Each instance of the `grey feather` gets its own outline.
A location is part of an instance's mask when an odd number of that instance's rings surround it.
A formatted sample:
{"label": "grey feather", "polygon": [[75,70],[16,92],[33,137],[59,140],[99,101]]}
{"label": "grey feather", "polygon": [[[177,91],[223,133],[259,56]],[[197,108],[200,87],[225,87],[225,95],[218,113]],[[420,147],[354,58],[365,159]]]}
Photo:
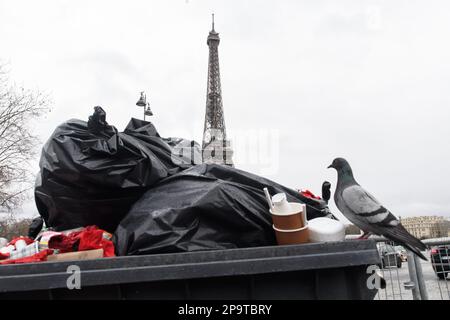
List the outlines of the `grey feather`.
{"label": "grey feather", "polygon": [[386,223],[388,224],[393,221],[397,221],[395,217],[386,209],[372,196],[360,186],[357,184],[346,187],[346,188],[342,190],[341,196],[343,201],[348,209],[352,212],[357,215],[362,219],[366,219],[369,223],[373,224],[377,223],[382,224]]}
{"label": "grey feather", "polygon": [[338,181],[334,196],[335,203],[339,210],[354,224],[360,228],[365,232],[369,232],[383,236],[407,247],[423,259],[427,260],[420,251],[426,249],[426,246],[419,240],[413,236],[400,224],[399,220],[374,197],[357,183],[353,176],[352,169],[346,160],[341,158],[336,158],[330,166],[338,171]]}

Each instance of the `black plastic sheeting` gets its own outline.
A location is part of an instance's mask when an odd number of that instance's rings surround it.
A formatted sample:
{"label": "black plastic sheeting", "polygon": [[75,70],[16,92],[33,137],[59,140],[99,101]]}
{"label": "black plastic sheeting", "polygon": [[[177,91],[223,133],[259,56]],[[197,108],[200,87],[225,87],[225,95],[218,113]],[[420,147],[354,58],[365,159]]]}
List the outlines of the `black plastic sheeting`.
{"label": "black plastic sheeting", "polygon": [[197,158],[201,157],[199,145],[189,140],[171,138],[167,139],[161,138],[152,123],[132,118],[122,134],[113,126],[107,124],[105,111],[97,106],[88,123],[80,120],[70,120],[58,126],[43,148],[40,160],[40,172],[37,178],[35,189],[35,199],[37,207],[47,226],[60,230],[90,225],[95,225],[110,232],[114,232],[118,224],[127,213],[132,205],[142,196],[144,192],[161,180],[192,166],[191,157],[177,157],[176,146],[181,145]]}
{"label": "black plastic sheeting", "polygon": [[293,190],[261,177],[227,166],[202,164],[193,167],[164,180],[148,191],[135,203],[128,214],[119,225],[114,236],[117,255],[136,255],[160,253],[168,253],[214,249],[221,249],[275,245],[276,241],[266,199],[262,188],[267,187],[271,194],[286,192],[288,201],[306,203],[308,219],[330,215],[328,208],[324,201],[307,198]]}

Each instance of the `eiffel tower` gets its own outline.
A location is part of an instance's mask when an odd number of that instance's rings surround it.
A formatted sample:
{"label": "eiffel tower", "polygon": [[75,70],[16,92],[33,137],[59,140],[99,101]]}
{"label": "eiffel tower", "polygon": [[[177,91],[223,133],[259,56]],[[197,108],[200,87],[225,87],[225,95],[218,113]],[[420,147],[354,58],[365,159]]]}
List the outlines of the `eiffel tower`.
{"label": "eiffel tower", "polygon": [[220,41],[219,35],[214,28],[214,13],[212,16],[212,28],[207,39],[207,44],[209,48],[209,55],[208,74],[207,87],[206,108],[202,148],[203,162],[233,166],[232,157],[233,153],[230,142],[226,136],[226,132],[222,98],[219,63],[218,48]]}

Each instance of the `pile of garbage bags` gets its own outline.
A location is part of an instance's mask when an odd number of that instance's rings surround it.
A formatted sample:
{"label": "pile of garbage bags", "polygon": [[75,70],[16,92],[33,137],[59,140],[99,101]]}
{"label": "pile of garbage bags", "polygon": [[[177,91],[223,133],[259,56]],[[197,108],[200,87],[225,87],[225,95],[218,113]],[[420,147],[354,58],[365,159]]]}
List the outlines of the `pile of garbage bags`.
{"label": "pile of garbage bags", "polygon": [[[228,166],[203,164],[191,168],[164,180],[146,192],[132,207],[129,212],[119,225],[115,233],[116,250],[119,255],[130,254],[134,255],[156,253],[178,252],[211,249],[223,249],[275,245],[276,241],[266,199],[263,190],[266,186],[272,194],[284,192],[290,202],[305,202],[305,197],[296,192],[264,178]],[[309,219],[324,216],[323,207],[311,205],[310,200],[307,209]]]}
{"label": "pile of garbage bags", "polygon": [[308,219],[330,215],[325,201],[310,197],[266,179],[231,167],[219,165],[196,164],[201,157],[199,145],[191,140],[160,137],[154,125],[149,122],[132,119],[124,131],[120,132],[106,122],[106,115],[103,109],[97,107],[87,123],[80,120],[70,120],[58,127],[43,148],[40,163],[40,170],[35,189],[36,205],[47,227],[59,230],[95,225],[114,234],[115,251],[119,255],[132,255],[275,245],[276,241],[263,189],[267,187],[271,194],[283,192],[287,195],[288,201],[306,203]]}
{"label": "pile of garbage bags", "polygon": [[[177,154],[172,151],[174,144],[181,141],[161,139],[153,124],[132,118],[124,132],[120,132],[113,126],[107,124],[105,111],[97,106],[94,113],[87,122],[79,120],[70,120],[57,127],[50,138],[43,147],[40,160],[40,169],[35,188],[35,199],[38,210],[47,225],[59,230],[69,229],[89,225],[95,225],[112,233],[132,206],[147,190],[161,180],[192,166],[188,157],[172,159]],[[199,147],[187,140],[184,144],[193,145],[192,150],[200,156]]]}

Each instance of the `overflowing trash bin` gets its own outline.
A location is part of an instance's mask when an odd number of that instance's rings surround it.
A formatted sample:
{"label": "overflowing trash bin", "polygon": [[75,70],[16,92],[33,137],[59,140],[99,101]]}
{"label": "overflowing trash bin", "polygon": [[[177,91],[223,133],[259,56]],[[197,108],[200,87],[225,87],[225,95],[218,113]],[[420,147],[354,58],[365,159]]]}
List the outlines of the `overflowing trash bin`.
{"label": "overflowing trash bin", "polygon": [[[327,204],[329,196],[324,199],[307,190],[294,190],[259,176],[228,166],[198,163],[201,156],[200,146],[195,141],[179,138],[162,138],[152,123],[132,118],[122,133],[106,122],[106,112],[98,106],[88,121],[72,119],[57,127],[42,149],[40,168],[35,187],[35,202],[41,217],[33,220],[27,237],[4,240],[0,250],[0,298],[33,297],[48,289],[48,299],[63,299],[72,295],[83,298],[167,298],[171,299],[240,298],[264,299],[281,298],[341,298],[372,299],[377,291],[366,287],[367,265],[379,263],[375,243],[360,241],[344,241],[344,227],[331,213]],[[84,290],[69,293],[65,287],[67,276],[66,269],[74,259],[83,272]],[[272,203],[274,198],[281,200],[279,210]],[[212,284],[223,286],[221,291],[213,290]],[[24,279],[36,279],[31,284]]]}
{"label": "overflowing trash bin", "polygon": [[[46,226],[58,231],[94,225],[114,234],[117,255],[148,254],[264,246],[277,244],[263,189],[268,188],[272,194],[282,193],[287,195],[289,201],[303,203],[307,206],[308,219],[330,215],[327,205],[318,198],[287,188],[265,178],[227,166],[200,164],[195,162],[201,154],[198,144],[186,139],[161,137],[152,123],[132,118],[124,131],[120,132],[106,121],[106,112],[98,106],[87,122],[79,120],[69,120],[58,127],[44,146],[41,155],[40,170],[35,189],[36,205]],[[180,154],[176,149],[181,147],[184,152]]]}
{"label": "overflowing trash bin", "polygon": [[368,240],[283,246],[213,250],[196,252],[119,257],[80,261],[75,263],[81,271],[82,287],[78,290],[70,290],[66,287],[69,275],[66,270],[75,262],[70,261],[40,263],[21,265],[0,266],[0,299],[36,299],[45,300],[88,299],[135,300],[139,299],[160,300],[181,300],[240,299],[263,300],[300,299],[354,299],[371,300],[376,296],[377,289],[367,287],[367,267],[380,262],[374,241]]}

